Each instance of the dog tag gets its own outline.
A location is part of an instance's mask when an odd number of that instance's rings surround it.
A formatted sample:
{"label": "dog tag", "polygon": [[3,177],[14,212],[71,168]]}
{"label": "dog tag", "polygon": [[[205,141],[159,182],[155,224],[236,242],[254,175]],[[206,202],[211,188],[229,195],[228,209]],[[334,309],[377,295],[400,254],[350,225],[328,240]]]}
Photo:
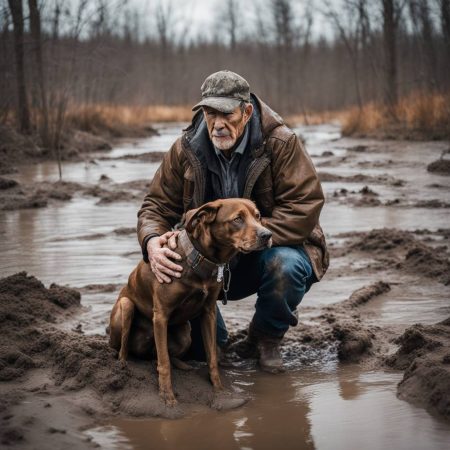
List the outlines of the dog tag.
{"label": "dog tag", "polygon": [[224,265],[219,265],[221,266],[218,266],[217,278],[217,282],[219,283],[222,282],[224,275]]}

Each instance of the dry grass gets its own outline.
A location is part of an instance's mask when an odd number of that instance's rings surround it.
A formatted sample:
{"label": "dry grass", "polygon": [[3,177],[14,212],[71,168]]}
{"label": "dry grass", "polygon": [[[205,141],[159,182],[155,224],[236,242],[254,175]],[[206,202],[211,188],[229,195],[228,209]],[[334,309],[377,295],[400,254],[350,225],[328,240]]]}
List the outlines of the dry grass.
{"label": "dry grass", "polygon": [[159,122],[187,122],[191,120],[193,114],[190,107],[184,106],[134,106],[112,105],[103,105],[81,106],[71,105],[66,113],[66,126],[95,134],[103,135],[108,134],[115,137],[139,135],[144,134],[151,129],[151,124]]}
{"label": "dry grass", "polygon": [[341,123],[347,112],[347,110],[340,110],[336,111],[308,112],[290,115],[285,117],[285,123],[293,125],[317,125],[336,122]]}
{"label": "dry grass", "polygon": [[370,103],[364,106],[362,111],[355,107],[347,111],[342,118],[342,135],[374,136],[378,137],[416,139],[450,139],[450,95],[436,94],[413,93],[400,100],[394,109],[394,115],[385,106],[375,103]]}

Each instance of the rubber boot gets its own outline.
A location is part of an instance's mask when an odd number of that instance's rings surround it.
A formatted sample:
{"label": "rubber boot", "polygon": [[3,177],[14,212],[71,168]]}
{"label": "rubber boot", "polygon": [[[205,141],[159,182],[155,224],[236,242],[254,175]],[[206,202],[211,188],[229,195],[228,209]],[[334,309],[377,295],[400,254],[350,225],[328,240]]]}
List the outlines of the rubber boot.
{"label": "rubber boot", "polygon": [[255,328],[253,322],[251,322],[248,329],[248,333],[246,338],[234,344],[232,348],[238,356],[244,359],[253,358],[257,358],[260,366],[262,370],[271,373],[279,373],[285,371],[282,360],[279,348],[282,338],[283,337],[275,337],[267,335]]}

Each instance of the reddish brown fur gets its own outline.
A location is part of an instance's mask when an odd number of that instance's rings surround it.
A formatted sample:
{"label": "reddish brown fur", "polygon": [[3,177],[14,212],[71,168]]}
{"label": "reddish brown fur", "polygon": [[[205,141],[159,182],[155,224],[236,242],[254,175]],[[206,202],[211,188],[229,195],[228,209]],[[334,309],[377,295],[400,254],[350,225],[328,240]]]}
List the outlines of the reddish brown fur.
{"label": "reddish brown fur", "polygon": [[[182,278],[173,280],[170,284],[160,284],[152,272],[149,265],[141,261],[129,276],[128,283],[121,291],[111,313],[110,320],[110,345],[119,351],[119,358],[124,361],[128,358],[128,351],[139,357],[148,357],[157,356],[160,394],[168,405],[177,404],[172,390],[170,364],[170,357],[182,365],[177,359],[189,348],[191,342],[189,320],[200,315],[202,319],[202,332],[208,363],[211,381],[215,390],[222,389],[218,368],[216,345],[216,303],[221,287],[216,278],[202,279],[190,269],[180,245],[176,251],[182,256],[181,262],[176,261],[183,266]],[[247,252],[261,249],[271,245],[270,232],[261,225],[259,214],[253,202],[242,199],[225,199],[208,203],[197,209],[189,211],[186,215],[186,231],[197,249],[210,260],[219,264],[226,263],[239,251]]]}

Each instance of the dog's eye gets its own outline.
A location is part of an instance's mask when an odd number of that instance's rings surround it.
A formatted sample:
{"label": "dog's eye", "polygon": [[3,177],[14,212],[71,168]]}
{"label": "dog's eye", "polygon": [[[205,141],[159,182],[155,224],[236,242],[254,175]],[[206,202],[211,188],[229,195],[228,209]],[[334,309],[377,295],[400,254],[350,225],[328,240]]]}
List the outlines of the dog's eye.
{"label": "dog's eye", "polygon": [[238,224],[242,223],[242,219],[241,216],[238,216],[234,218],[233,221],[233,222]]}
{"label": "dog's eye", "polygon": [[259,212],[256,212],[255,217],[256,215],[256,218],[258,221],[261,220],[261,216]]}

